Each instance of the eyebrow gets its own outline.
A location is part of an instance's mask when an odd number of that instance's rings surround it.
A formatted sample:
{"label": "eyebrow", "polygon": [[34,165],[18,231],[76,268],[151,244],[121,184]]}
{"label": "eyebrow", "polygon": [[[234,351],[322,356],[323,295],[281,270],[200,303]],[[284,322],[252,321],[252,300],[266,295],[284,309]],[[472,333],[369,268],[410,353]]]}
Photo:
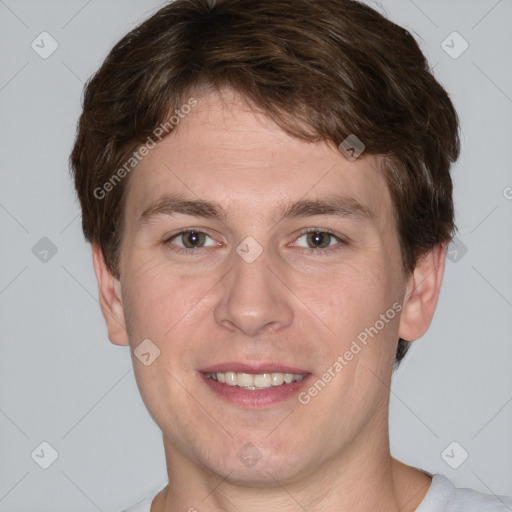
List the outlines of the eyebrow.
{"label": "eyebrow", "polygon": [[[375,214],[371,209],[356,199],[342,194],[338,194],[319,199],[302,199],[282,205],[279,211],[282,220],[286,218],[299,218],[320,215],[329,215],[343,217],[350,217],[364,221],[375,221]],[[139,220],[140,225],[147,223],[154,217],[158,215],[164,215],[171,216],[175,214],[183,214],[202,218],[226,220],[228,213],[224,207],[218,203],[201,199],[187,199],[180,195],[166,195],[148,206],[142,213]]]}
{"label": "eyebrow", "polygon": [[282,218],[307,217],[317,215],[328,215],[344,217],[352,217],[361,220],[371,221],[375,219],[375,215],[371,209],[356,199],[342,194],[328,196],[328,197],[320,199],[306,199],[297,201],[282,208],[281,213]]}

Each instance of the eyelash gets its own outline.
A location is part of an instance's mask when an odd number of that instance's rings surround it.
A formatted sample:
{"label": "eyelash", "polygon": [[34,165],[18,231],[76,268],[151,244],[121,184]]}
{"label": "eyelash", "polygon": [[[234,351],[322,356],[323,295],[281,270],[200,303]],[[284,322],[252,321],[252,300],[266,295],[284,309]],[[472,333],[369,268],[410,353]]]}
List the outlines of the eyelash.
{"label": "eyelash", "polygon": [[[338,250],[342,247],[348,244],[348,241],[328,230],[316,228],[309,228],[303,231],[297,236],[296,240],[300,239],[301,237],[310,233],[317,233],[329,235],[339,242],[335,246],[324,248],[299,248],[304,250],[315,257],[334,252]],[[203,234],[213,239],[207,232],[196,229],[190,228],[174,234],[164,240],[164,244],[171,246],[174,239],[191,232]],[[175,246],[169,249],[176,253],[190,255],[197,252],[199,249],[203,249],[206,247],[190,248],[183,248]]]}

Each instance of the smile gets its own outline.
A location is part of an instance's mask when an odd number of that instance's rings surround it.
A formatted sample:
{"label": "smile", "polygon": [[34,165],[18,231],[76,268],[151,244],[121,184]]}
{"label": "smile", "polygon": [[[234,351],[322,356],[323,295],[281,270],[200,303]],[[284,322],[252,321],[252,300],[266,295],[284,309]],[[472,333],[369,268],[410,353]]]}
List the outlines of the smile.
{"label": "smile", "polygon": [[273,387],[281,386],[302,380],[307,375],[303,374],[284,373],[278,372],[253,374],[246,373],[229,371],[227,372],[218,372],[214,373],[208,372],[203,375],[208,378],[221,383],[249,390],[267,389]]}
{"label": "smile", "polygon": [[[226,364],[204,369],[198,373],[202,381],[213,396],[239,408],[252,409],[266,409],[288,400],[296,399],[298,395],[310,382],[313,374],[298,368],[284,368],[280,365],[267,365],[263,363],[257,367],[240,364],[234,365]],[[234,371],[236,366],[239,371]]]}

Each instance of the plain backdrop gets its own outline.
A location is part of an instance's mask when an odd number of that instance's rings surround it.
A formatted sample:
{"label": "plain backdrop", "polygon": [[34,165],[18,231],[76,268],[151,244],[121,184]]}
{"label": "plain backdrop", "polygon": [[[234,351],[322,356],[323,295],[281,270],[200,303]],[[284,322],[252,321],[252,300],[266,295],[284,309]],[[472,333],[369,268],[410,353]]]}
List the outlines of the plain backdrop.
{"label": "plain backdrop", "polygon": [[[99,66],[116,40],[164,3],[153,0],[0,0],[0,38],[2,50],[0,72],[0,219],[1,227],[0,304],[0,511],[77,512],[114,512],[131,505],[166,480],[165,462],[160,431],[146,412],[135,383],[128,348],[110,345],[100,311],[89,246],[81,234],[79,209],[68,173],[68,156],[73,144],[84,82]],[[512,267],[512,169],[511,165],[512,76],[510,55],[512,48],[512,0],[388,0],[368,3],[411,31],[427,55],[436,76],[450,94],[461,118],[462,154],[453,169],[458,235],[450,254],[437,313],[428,334],[416,342],[392,381],[390,414],[390,434],[393,455],[407,463],[449,477],[457,486],[468,486],[483,492],[512,495]]]}

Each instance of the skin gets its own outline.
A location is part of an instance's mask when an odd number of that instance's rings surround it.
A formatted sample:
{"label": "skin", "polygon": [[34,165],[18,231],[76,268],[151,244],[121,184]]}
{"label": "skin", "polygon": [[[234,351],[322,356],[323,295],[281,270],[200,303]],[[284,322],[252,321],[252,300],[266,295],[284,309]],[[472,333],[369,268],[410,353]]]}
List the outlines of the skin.
{"label": "skin", "polygon": [[[379,165],[381,157],[364,154],[352,163],[329,143],[309,143],[287,135],[265,115],[246,103],[232,90],[197,95],[198,106],[182,120],[178,128],[144,158],[130,176],[118,281],[108,272],[99,247],[93,244],[94,264],[100,291],[100,301],[112,344],[136,346],[147,337],[160,349],[160,356],[148,367],[133,357],[136,380],[147,409],[162,430],[170,485],[153,500],[152,512],[196,510],[249,512],[263,509],[287,511],[414,511],[426,494],[432,478],[391,458],[388,439],[389,388],[398,337],[413,341],[427,331],[436,307],[444,269],[446,246],[438,246],[425,255],[409,277],[402,273],[400,251],[389,192]],[[270,360],[306,369],[318,379],[349,347],[358,334],[374,324],[396,301],[404,307],[306,406],[294,398],[260,410],[245,409],[222,401],[200,379],[196,370],[220,362]],[[329,215],[280,219],[280,205],[303,198],[324,198],[338,191],[359,201],[374,213],[373,220]],[[164,194],[179,193],[189,199],[202,199],[219,202],[228,212],[225,220],[159,213],[141,224],[140,214]],[[168,239],[187,227],[208,233],[203,247],[182,255],[172,249],[184,246],[184,237]],[[249,265],[234,250],[249,235],[264,249],[261,255]],[[332,251],[316,248],[303,232],[308,227],[337,236],[326,243]],[[248,441],[257,447],[261,457],[253,467],[246,467],[236,455]]]}

